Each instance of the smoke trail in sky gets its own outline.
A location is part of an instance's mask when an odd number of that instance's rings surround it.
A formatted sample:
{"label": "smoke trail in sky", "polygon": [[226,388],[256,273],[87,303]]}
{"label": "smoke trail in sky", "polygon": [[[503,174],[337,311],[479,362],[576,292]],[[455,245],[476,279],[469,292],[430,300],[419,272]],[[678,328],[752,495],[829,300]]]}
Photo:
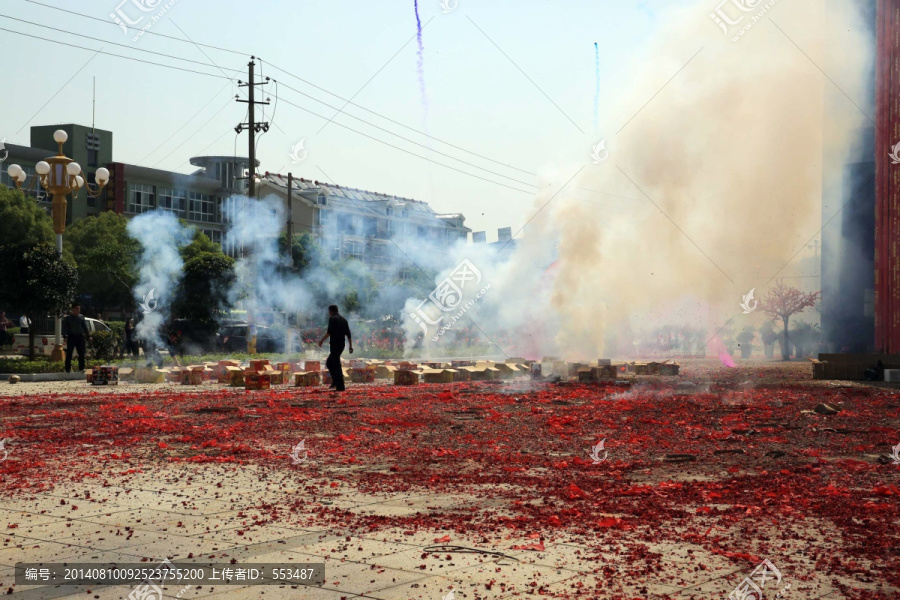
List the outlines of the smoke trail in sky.
{"label": "smoke trail in sky", "polygon": [[423,109],[423,120],[427,126],[428,108],[428,101],[425,84],[424,71],[424,50],[422,29],[422,25],[418,9],[418,1],[414,0],[414,5],[417,27],[417,41],[418,45],[417,58],[417,71],[421,98]]}
{"label": "smoke trail in sky", "polygon": [[594,111],[593,115],[594,119],[594,126],[595,132],[598,128],[599,95],[600,93],[600,63],[598,43],[594,42],[595,50],[595,86]]}

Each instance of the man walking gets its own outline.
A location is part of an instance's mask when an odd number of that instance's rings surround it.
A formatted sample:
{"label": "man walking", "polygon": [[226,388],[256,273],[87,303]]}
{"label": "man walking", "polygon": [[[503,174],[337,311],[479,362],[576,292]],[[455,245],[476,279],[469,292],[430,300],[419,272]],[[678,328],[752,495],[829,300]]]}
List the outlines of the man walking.
{"label": "man walking", "polygon": [[71,307],[71,313],[62,320],[62,335],[66,342],[65,359],[65,371],[70,374],[73,353],[77,348],[78,352],[78,371],[84,371],[85,367],[85,341],[90,335],[85,319],[80,315],[80,305],[74,302]]}
{"label": "man walking", "polygon": [[330,337],[330,353],[325,365],[331,375],[332,387],[337,391],[345,391],[345,386],[341,363],[341,355],[344,349],[344,336],[349,342],[349,353],[353,354],[353,348],[351,332],[347,320],[339,314],[337,305],[329,305],[329,321],[327,331],[319,343],[319,347],[323,346],[324,341]]}

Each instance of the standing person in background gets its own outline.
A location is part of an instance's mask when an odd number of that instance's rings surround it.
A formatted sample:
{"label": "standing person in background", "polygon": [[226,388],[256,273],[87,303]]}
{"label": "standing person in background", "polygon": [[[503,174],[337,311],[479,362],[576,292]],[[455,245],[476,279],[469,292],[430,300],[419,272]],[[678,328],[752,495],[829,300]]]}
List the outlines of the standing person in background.
{"label": "standing person in background", "polygon": [[71,307],[71,313],[62,320],[62,335],[66,342],[65,357],[65,372],[70,373],[73,353],[77,348],[78,352],[78,371],[84,371],[85,367],[85,353],[86,339],[90,339],[90,334],[85,319],[80,313],[80,305],[74,302]]}
{"label": "standing person in background", "polygon": [[29,333],[31,321],[27,316],[23,314],[19,319],[20,333],[25,334]]}
{"label": "standing person in background", "polygon": [[130,354],[136,358],[139,356],[137,341],[135,337],[135,328],[133,319],[127,319],[124,330],[124,346],[123,355]]}
{"label": "standing person in background", "polygon": [[14,325],[11,321],[7,319],[5,312],[0,312],[0,346],[8,344],[9,333],[8,335],[8,327]]}
{"label": "standing person in background", "polygon": [[173,331],[168,334],[168,352],[170,356],[174,361],[174,365],[177,367],[181,366],[177,357],[178,351],[178,344],[180,340],[180,336],[181,332],[177,332],[177,333]]}
{"label": "standing person in background", "polygon": [[325,365],[331,374],[332,386],[336,391],[345,391],[345,386],[341,363],[341,355],[344,349],[344,336],[349,342],[349,353],[353,354],[353,348],[351,332],[347,320],[339,314],[337,305],[330,305],[329,310],[329,321],[327,331],[319,343],[320,349],[325,341],[330,337],[330,353]]}

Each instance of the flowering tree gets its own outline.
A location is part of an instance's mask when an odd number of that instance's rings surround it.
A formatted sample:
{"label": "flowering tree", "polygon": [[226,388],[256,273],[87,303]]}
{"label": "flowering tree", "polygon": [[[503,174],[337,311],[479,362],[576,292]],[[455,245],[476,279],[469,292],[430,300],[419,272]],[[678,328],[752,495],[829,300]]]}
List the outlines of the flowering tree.
{"label": "flowering tree", "polygon": [[789,356],[788,331],[789,320],[792,315],[802,312],[806,308],[815,306],[821,292],[806,293],[796,288],[790,287],[779,281],[767,294],[760,302],[762,309],[770,319],[780,318],[783,324],[782,343],[782,360],[788,360]]}

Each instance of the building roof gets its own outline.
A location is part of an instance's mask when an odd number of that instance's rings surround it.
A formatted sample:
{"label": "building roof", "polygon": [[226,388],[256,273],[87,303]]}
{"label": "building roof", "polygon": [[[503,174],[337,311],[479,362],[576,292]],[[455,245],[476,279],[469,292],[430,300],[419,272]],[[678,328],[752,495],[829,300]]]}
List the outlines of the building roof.
{"label": "building roof", "polygon": [[[437,214],[426,202],[377,192],[342,186],[335,184],[300,178],[293,178],[293,190],[315,205],[316,199],[312,196],[326,195],[331,206],[343,204],[363,210],[378,210],[381,214],[388,207],[408,210],[409,217],[413,218],[417,215],[433,219],[447,227],[467,229],[447,222],[446,219],[458,219],[464,221],[463,213],[454,213],[450,215]],[[267,172],[262,178],[261,183],[270,185],[286,192],[288,177],[284,175]]]}

